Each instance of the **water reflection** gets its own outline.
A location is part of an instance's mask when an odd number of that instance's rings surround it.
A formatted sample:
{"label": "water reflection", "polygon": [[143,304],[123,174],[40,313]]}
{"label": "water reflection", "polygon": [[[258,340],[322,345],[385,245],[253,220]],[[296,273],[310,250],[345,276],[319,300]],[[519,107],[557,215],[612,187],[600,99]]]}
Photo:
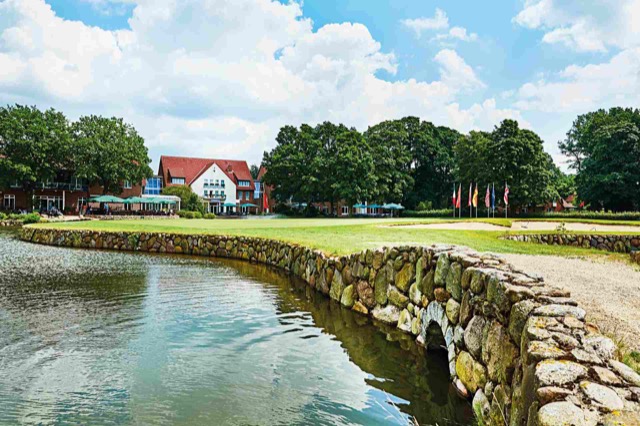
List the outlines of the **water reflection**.
{"label": "water reflection", "polygon": [[75,250],[36,246],[15,240],[11,234],[0,232],[0,424],[24,423],[47,424],[403,424],[413,415],[423,424],[469,424],[471,417],[470,407],[451,393],[443,357],[423,357],[411,340],[393,330],[376,328],[365,318],[347,311],[306,287],[269,268],[234,261],[214,262],[203,259]]}

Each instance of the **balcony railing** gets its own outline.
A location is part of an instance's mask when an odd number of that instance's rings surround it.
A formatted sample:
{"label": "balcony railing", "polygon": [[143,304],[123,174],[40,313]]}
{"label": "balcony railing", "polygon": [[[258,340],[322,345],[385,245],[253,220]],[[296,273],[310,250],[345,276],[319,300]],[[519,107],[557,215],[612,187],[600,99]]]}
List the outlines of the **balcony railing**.
{"label": "balcony railing", "polygon": [[227,197],[225,193],[225,195],[215,194],[205,194],[204,197],[206,200],[217,201],[222,201],[226,200]]}
{"label": "balcony railing", "polygon": [[84,185],[79,183],[61,182],[36,182],[36,189],[53,189],[75,191],[88,191],[88,185]]}
{"label": "balcony railing", "polygon": [[204,186],[204,188],[220,189],[224,189],[225,188],[225,184],[213,184],[205,183]]}

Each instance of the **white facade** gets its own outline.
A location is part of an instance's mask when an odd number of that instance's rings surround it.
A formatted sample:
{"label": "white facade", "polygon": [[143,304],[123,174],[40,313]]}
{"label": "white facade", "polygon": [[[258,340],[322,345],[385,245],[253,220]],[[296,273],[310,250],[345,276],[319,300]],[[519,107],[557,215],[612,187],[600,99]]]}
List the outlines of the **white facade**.
{"label": "white facade", "polygon": [[228,207],[222,210],[222,206],[225,202],[238,203],[236,187],[235,184],[215,163],[208,169],[190,185],[194,193],[210,202],[207,211],[215,213],[235,211],[235,207]]}

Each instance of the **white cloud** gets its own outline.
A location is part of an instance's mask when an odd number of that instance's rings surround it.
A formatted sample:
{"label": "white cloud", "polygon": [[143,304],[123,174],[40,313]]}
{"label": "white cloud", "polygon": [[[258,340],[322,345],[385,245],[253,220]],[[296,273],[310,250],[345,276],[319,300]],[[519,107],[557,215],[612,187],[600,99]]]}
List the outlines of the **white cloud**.
{"label": "white cloud", "polygon": [[640,0],[585,0],[578,2],[567,0],[527,0],[522,11],[514,18],[514,22],[526,28],[544,30],[543,42],[551,44],[561,44],[573,50],[583,52],[605,52],[611,47],[626,49],[640,45],[640,28],[637,24],[640,19]]}
{"label": "white cloud", "polygon": [[525,110],[532,110],[548,112],[558,112],[562,111],[579,113],[606,106],[626,106],[637,105],[640,98],[640,48],[626,49],[613,57],[610,61],[597,64],[591,64],[584,66],[571,65],[556,75],[550,80],[541,79],[524,85],[518,90],[516,107]]}
{"label": "white cloud", "polygon": [[441,40],[454,39],[468,42],[477,41],[479,36],[475,33],[467,33],[467,30],[465,28],[456,26],[451,28],[448,33],[445,33],[436,35],[436,40]]}
{"label": "white cloud", "polygon": [[380,71],[392,76],[398,70],[394,53],[385,52],[364,25],[348,23],[326,25],[314,31],[310,20],[303,17],[300,4],[293,2],[285,4],[269,0],[138,0],[129,21],[130,30],[108,31],[59,18],[43,0],[6,0],[0,3],[0,96],[7,102],[20,102],[61,109],[72,119],[91,113],[121,116],[136,126],[147,142],[154,160],[163,153],[236,157],[259,163],[263,151],[271,148],[279,128],[286,124],[314,123],[330,120],[363,129],[382,120],[415,115],[442,125],[459,126],[463,130],[488,123],[514,111],[498,109],[492,99],[467,109],[459,107],[460,98],[485,87],[472,68],[455,50],[443,49],[432,59],[439,68],[440,78],[434,81],[387,81],[379,76]]}
{"label": "white cloud", "polygon": [[402,24],[416,33],[416,37],[420,37],[424,31],[449,29],[449,24],[448,17],[444,11],[438,8],[435,11],[435,16],[431,18],[426,18],[406,19],[401,21]]}

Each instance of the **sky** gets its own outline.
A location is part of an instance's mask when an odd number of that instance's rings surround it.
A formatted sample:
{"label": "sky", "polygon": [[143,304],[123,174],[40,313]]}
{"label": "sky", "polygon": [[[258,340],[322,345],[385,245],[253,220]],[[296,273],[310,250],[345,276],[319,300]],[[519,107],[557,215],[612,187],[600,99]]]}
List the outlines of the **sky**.
{"label": "sky", "polygon": [[280,126],[329,121],[355,127],[362,131],[383,120],[413,116],[465,132],[492,129],[507,117],[540,134],[546,149],[565,170],[565,159],[556,147],[578,115],[600,108],[640,106],[640,25],[640,0],[339,0],[0,0],[0,104],[26,104],[62,110],[71,121],[89,114],[123,117],[144,137],[156,170],[160,154],[239,159],[259,164],[264,151],[272,149]]}

